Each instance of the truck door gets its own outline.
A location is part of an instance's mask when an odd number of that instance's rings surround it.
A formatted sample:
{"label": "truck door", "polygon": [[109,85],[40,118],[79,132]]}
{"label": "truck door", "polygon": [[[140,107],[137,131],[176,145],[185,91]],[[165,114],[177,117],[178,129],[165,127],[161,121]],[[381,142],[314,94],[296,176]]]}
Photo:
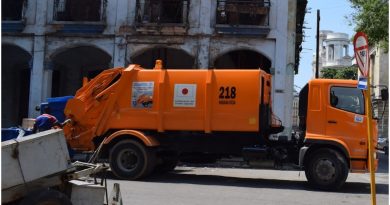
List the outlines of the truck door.
{"label": "truck door", "polygon": [[350,150],[350,157],[352,161],[358,161],[363,162],[367,157],[367,129],[364,105],[364,97],[362,91],[354,87],[336,86],[330,86],[328,97],[326,126],[326,135],[344,142]]}

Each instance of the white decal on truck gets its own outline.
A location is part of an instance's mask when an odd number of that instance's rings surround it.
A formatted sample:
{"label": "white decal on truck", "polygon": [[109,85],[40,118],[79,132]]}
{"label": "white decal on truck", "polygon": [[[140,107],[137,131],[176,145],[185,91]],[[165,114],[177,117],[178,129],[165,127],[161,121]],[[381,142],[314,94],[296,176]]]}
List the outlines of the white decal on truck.
{"label": "white decal on truck", "polygon": [[354,121],[358,123],[363,123],[363,117],[359,115],[355,115]]}
{"label": "white decal on truck", "polygon": [[196,105],[196,84],[175,84],[174,91],[174,97],[173,106],[176,107],[195,107]]}
{"label": "white decal on truck", "polygon": [[152,108],[153,102],[154,82],[152,81],[150,82],[133,82],[132,86],[131,103],[133,108]]}

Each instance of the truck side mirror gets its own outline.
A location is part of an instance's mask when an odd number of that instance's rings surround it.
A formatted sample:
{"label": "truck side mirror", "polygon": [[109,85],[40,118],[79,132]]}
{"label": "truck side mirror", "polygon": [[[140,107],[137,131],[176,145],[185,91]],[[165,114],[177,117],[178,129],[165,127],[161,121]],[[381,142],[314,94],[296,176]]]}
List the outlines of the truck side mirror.
{"label": "truck side mirror", "polygon": [[381,99],[384,101],[388,101],[388,97],[389,93],[388,95],[388,90],[389,89],[385,88],[380,91],[381,93]]}

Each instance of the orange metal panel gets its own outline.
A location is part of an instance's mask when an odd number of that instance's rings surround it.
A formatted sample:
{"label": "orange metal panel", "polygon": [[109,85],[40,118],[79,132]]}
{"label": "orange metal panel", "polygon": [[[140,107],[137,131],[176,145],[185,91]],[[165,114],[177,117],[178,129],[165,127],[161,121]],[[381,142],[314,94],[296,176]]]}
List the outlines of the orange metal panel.
{"label": "orange metal panel", "polygon": [[102,135],[109,129],[117,130],[125,129],[136,130],[155,130],[159,132],[170,130],[203,131],[207,133],[215,131],[258,131],[265,128],[259,128],[259,109],[261,94],[261,78],[264,78],[264,104],[270,104],[271,82],[271,76],[260,70],[169,70],[161,69],[145,70],[136,65],[132,65],[125,69],[121,68],[106,70],[88,83],[77,92],[73,103],[69,103],[65,110],[66,115],[73,120],[73,127],[82,127],[82,129],[73,129],[72,136],[78,135],[77,130],[90,133],[87,140],[91,140],[94,136]]}

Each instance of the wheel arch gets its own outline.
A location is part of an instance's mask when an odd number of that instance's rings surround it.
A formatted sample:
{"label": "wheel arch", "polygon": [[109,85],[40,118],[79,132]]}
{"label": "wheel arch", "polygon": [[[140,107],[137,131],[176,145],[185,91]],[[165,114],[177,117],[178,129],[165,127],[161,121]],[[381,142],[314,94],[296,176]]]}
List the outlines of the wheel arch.
{"label": "wheel arch", "polygon": [[115,146],[118,143],[124,140],[134,140],[141,144],[146,146],[147,147],[156,147],[160,145],[159,141],[157,140],[152,136],[148,136],[146,135],[142,132],[134,130],[121,130],[113,133],[108,136],[103,142],[103,147],[102,152],[100,156],[103,158],[108,158],[111,148]]}
{"label": "wheel arch", "polygon": [[350,153],[348,149],[344,143],[336,141],[324,140],[306,140],[306,142],[305,143],[308,148],[309,149],[305,152],[303,163],[302,165],[305,166],[308,161],[309,157],[313,153],[317,150],[324,148],[330,149],[334,150],[338,152],[344,156],[350,170],[351,163],[350,162]]}

